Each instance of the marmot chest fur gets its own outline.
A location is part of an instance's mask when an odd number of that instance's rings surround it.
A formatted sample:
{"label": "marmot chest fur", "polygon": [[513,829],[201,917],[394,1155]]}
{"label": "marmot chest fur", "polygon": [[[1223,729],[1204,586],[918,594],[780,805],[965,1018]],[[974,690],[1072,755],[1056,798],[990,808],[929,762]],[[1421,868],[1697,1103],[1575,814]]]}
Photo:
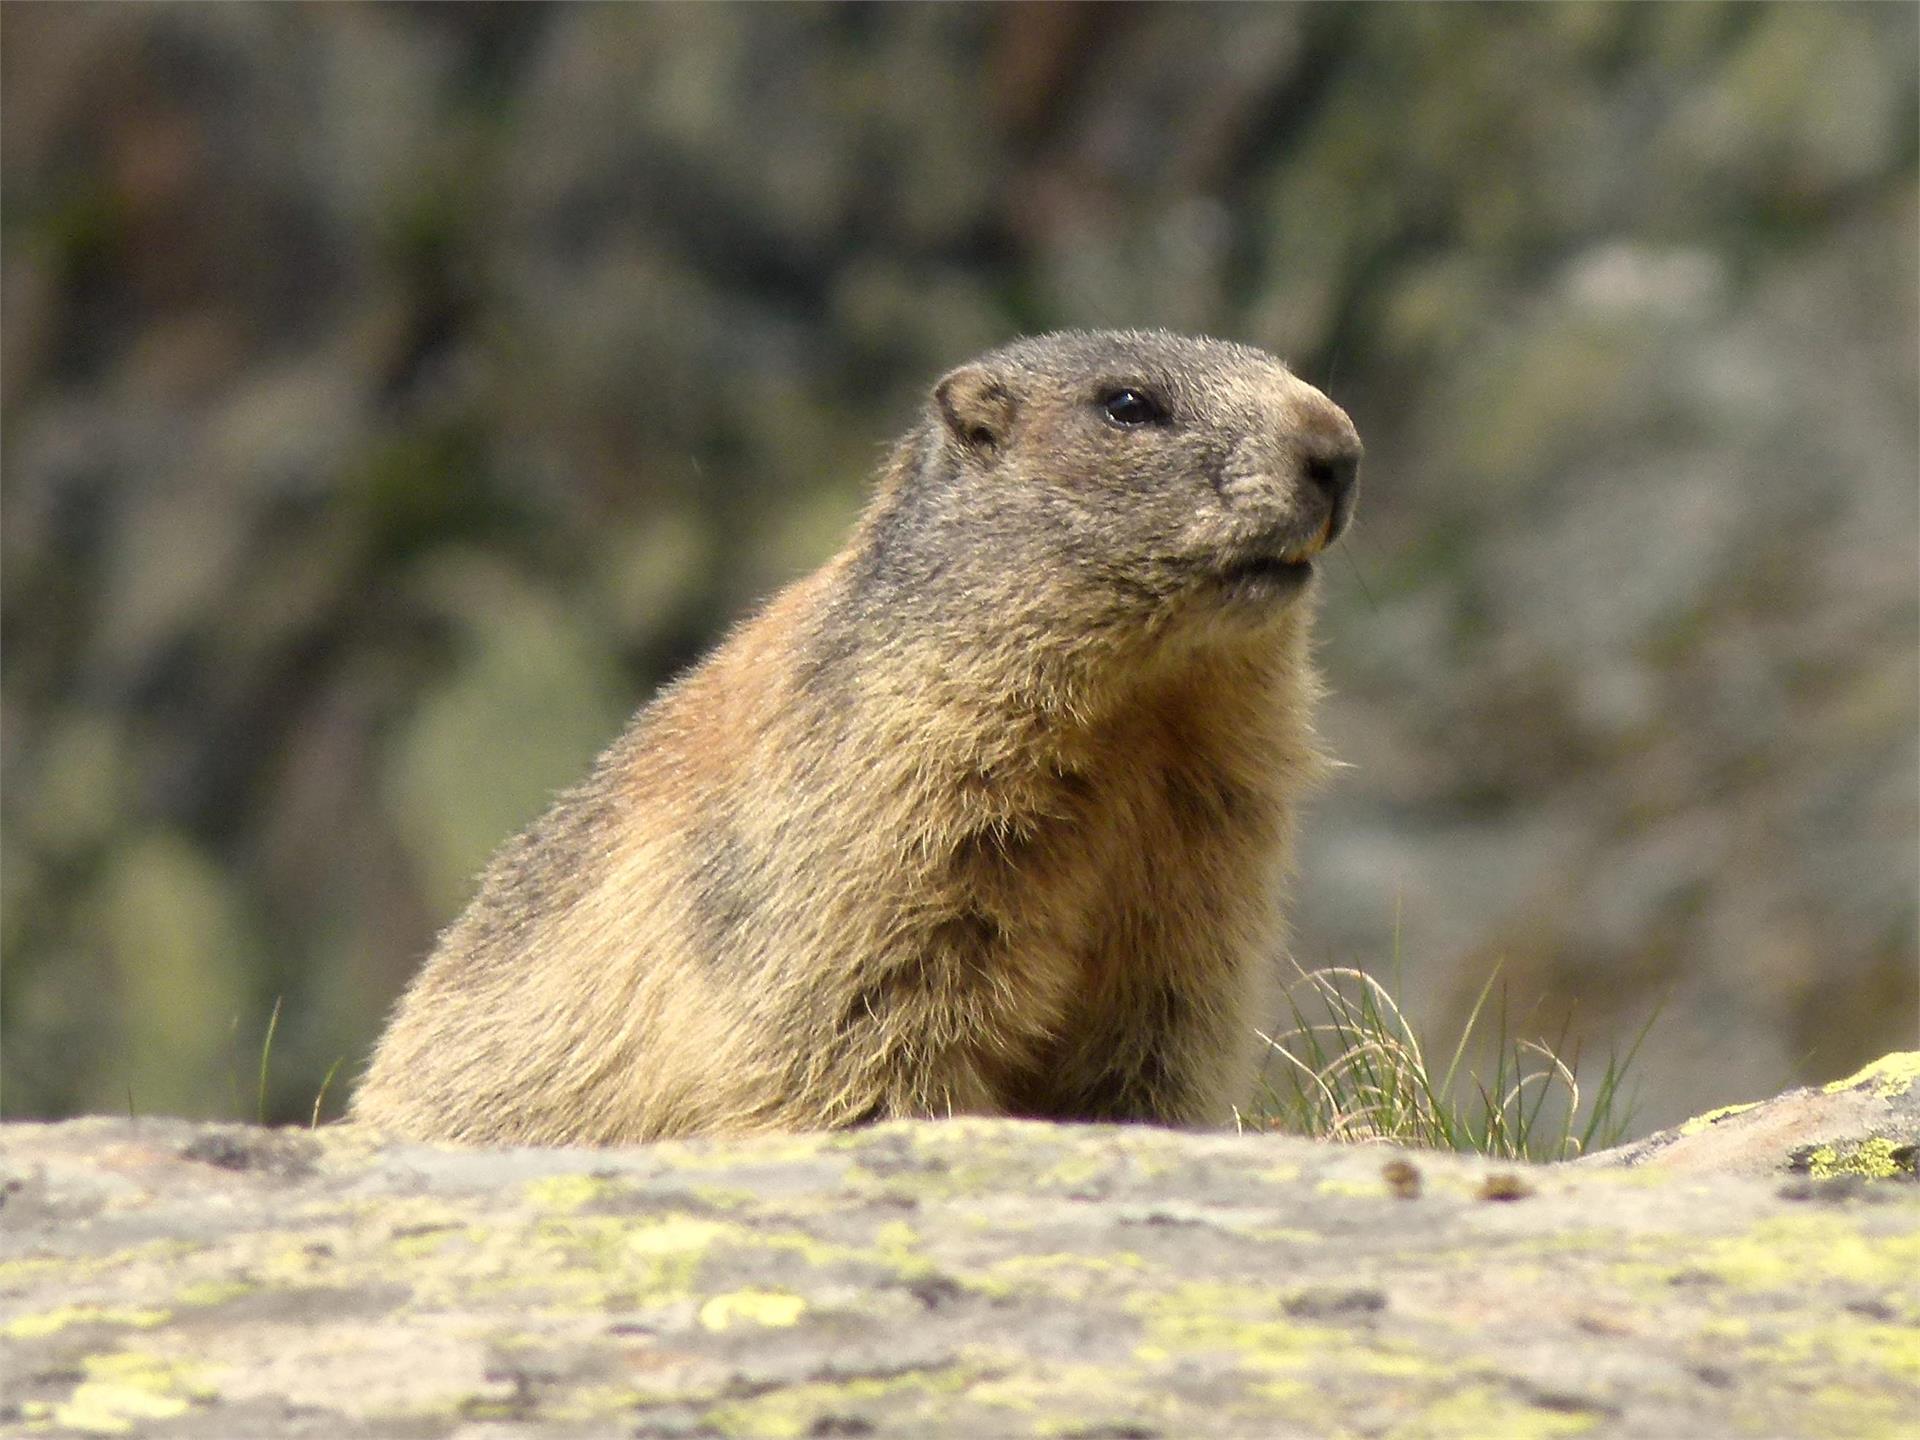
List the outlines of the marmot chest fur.
{"label": "marmot chest fur", "polygon": [[1348,416],[1268,354],[1235,344],[1154,333],[1062,333],[1015,342],[945,376],[890,459],[848,545],[819,571],[780,594],[639,714],[586,780],[504,848],[399,1004],[355,1100],[353,1116],[422,1139],[524,1143],[610,1143],[965,1113],[1192,1124],[1225,1123],[1248,1087],[1282,944],[1279,897],[1296,799],[1322,769],[1308,718],[1317,687],[1307,645],[1313,560],[1349,522],[1361,449]]}

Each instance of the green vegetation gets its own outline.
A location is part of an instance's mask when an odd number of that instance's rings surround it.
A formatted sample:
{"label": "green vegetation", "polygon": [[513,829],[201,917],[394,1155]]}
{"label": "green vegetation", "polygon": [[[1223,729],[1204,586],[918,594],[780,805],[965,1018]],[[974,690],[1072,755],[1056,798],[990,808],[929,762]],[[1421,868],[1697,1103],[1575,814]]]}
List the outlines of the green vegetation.
{"label": "green vegetation", "polygon": [[273,1044],[280,1020],[284,997],[276,996],[269,1020],[259,1061],[256,1100],[255,1122],[263,1125],[267,1123],[267,1107],[268,1081]]}
{"label": "green vegetation", "polygon": [[[255,1094],[250,1114],[241,1100],[239,1036],[242,1016],[237,1012],[231,1017],[229,1032],[228,1112],[233,1119],[265,1126],[278,1123],[272,1101],[276,1086],[272,1064],[275,1040],[281,1024],[285,996],[276,996],[269,1014],[258,1058]],[[318,1128],[329,1092],[337,1075],[348,1057],[340,1055],[327,1068],[315,1094],[307,1121],[309,1128]],[[127,1111],[129,1119],[136,1117],[135,1100],[130,1081],[127,1092]]]}
{"label": "green vegetation", "polygon": [[[1270,1048],[1254,1103],[1239,1118],[1241,1130],[1287,1132],[1336,1142],[1393,1144],[1539,1162],[1566,1160],[1619,1144],[1626,1136],[1634,1106],[1622,1083],[1658,1013],[1657,1005],[1623,1052],[1610,1054],[1589,1099],[1578,1082],[1580,1052],[1564,1024],[1553,1042],[1517,1037],[1497,968],[1484,983],[1443,1065],[1435,1068],[1427,1040],[1398,1004],[1400,956],[1396,940],[1391,987],[1358,967],[1294,968],[1281,1033],[1259,1037]],[[285,996],[274,997],[257,1057],[251,1106],[242,1098],[241,1012],[231,1014],[227,1037],[227,1116],[262,1125],[289,1122],[272,1102],[282,1085],[273,1074],[274,1045],[282,1024]],[[320,1125],[336,1078],[348,1057],[342,1053],[326,1068],[304,1117],[310,1129]],[[1836,1164],[1829,1152],[1815,1157],[1816,1170],[1861,1169],[1859,1163]],[[130,1079],[124,1096],[128,1118],[154,1108],[137,1102]],[[291,1086],[304,1096],[312,1080],[297,1068]],[[1831,1091],[1875,1076],[1871,1069],[1827,1087]],[[1694,1126],[1746,1106],[1732,1106],[1697,1118]],[[218,1112],[191,1105],[193,1113]]]}
{"label": "green vegetation", "polygon": [[[1443,1067],[1428,1059],[1429,1048],[1384,983],[1355,967],[1329,967],[1300,973],[1287,992],[1289,1029],[1266,1040],[1272,1053],[1262,1072],[1261,1097],[1246,1120],[1246,1128],[1281,1130],[1349,1143],[1388,1143],[1542,1162],[1568,1159],[1616,1144],[1624,1137],[1633,1107],[1621,1084],[1658,1011],[1648,1017],[1624,1053],[1610,1055],[1592,1096],[1583,1102],[1577,1045],[1569,1052],[1565,1027],[1555,1042],[1516,1038],[1502,986],[1489,1034],[1483,1029],[1498,970],[1484,983]],[[1491,1067],[1470,1060],[1490,1052]]]}
{"label": "green vegetation", "polygon": [[[1485,982],[1443,1066],[1435,1069],[1420,1032],[1394,1000],[1393,989],[1356,967],[1329,967],[1308,971],[1296,966],[1297,978],[1287,991],[1287,1030],[1261,1039],[1272,1049],[1254,1106],[1240,1118],[1243,1131],[1277,1130],[1345,1143],[1387,1143],[1540,1162],[1566,1160],[1622,1142],[1631,1119],[1632,1102],[1621,1085],[1658,1011],[1642,1025],[1624,1054],[1610,1055],[1590,1099],[1582,1100],[1577,1044],[1569,1051],[1565,1027],[1554,1042],[1516,1038],[1497,973]],[[233,1118],[270,1124],[271,1060],[283,1002],[275,998],[259,1055],[253,1114],[244,1114],[236,1066],[229,1078]],[[315,1093],[308,1126],[317,1127],[345,1055],[330,1064]],[[1477,1054],[1490,1056],[1490,1074],[1469,1062]],[[136,1111],[130,1088],[126,1103],[130,1119]],[[236,1038],[241,1017],[234,1015],[231,1029]],[[1498,994],[1490,1022],[1487,1003]]]}
{"label": "green vegetation", "polygon": [[315,1097],[309,1121],[309,1128],[317,1128],[320,1122],[327,1095],[338,1072],[346,1058],[344,1055],[336,1058],[325,1074]]}

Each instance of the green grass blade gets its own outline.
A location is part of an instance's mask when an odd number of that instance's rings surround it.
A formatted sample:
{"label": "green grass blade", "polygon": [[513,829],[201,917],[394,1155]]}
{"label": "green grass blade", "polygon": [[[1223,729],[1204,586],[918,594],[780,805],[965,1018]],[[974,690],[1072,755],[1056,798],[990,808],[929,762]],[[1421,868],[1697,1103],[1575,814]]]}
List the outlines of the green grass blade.
{"label": "green grass blade", "polygon": [[277,996],[272,1009],[259,1061],[257,1089],[256,1123],[266,1125],[268,1081],[272,1048],[282,1010],[283,996]]}
{"label": "green grass blade", "polygon": [[326,1073],[315,1099],[310,1120],[310,1129],[317,1128],[326,1096],[330,1087],[346,1056],[342,1055],[335,1060]]}

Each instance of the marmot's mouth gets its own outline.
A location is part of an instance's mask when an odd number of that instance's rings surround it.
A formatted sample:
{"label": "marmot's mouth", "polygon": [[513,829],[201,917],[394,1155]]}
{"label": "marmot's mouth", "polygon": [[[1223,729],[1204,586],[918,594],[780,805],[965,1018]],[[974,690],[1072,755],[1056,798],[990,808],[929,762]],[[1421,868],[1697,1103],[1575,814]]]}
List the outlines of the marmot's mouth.
{"label": "marmot's mouth", "polygon": [[1304,586],[1314,573],[1312,560],[1305,558],[1290,560],[1275,556],[1261,556],[1230,565],[1218,572],[1218,578],[1223,587],[1236,594],[1277,597],[1290,593]]}
{"label": "marmot's mouth", "polygon": [[1331,512],[1318,533],[1306,541],[1283,536],[1270,536],[1257,552],[1222,567],[1217,573],[1220,583],[1231,592],[1264,598],[1278,598],[1302,588],[1314,573],[1313,561],[1331,542],[1336,526]]}

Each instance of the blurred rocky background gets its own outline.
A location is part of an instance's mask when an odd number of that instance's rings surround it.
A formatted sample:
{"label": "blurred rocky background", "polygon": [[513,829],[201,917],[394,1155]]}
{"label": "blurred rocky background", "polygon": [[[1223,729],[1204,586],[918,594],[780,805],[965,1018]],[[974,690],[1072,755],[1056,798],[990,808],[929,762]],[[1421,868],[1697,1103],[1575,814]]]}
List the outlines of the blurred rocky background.
{"label": "blurred rocky background", "polygon": [[1351,767],[1310,817],[1297,898],[1297,958],[1393,974],[1417,1022],[1446,1037],[1498,965],[1515,1028],[1581,1039],[1588,1071],[1666,999],[1640,1056],[1641,1128],[1848,1070],[1915,1037],[1920,651],[1915,7],[1903,4],[1177,7],[7,5],[2,19],[0,756],[6,1115],[108,1110],[250,1117],[267,1015],[284,998],[268,1076],[268,1117],[305,1118],[336,1059],[332,1114],[391,1000],[493,846],[580,772],[637,703],[755,601],[837,545],[879,452],[941,370],[1012,334],[1068,325],[1170,325],[1267,345],[1350,408],[1370,446],[1361,521],[1325,583],[1326,733]]}

